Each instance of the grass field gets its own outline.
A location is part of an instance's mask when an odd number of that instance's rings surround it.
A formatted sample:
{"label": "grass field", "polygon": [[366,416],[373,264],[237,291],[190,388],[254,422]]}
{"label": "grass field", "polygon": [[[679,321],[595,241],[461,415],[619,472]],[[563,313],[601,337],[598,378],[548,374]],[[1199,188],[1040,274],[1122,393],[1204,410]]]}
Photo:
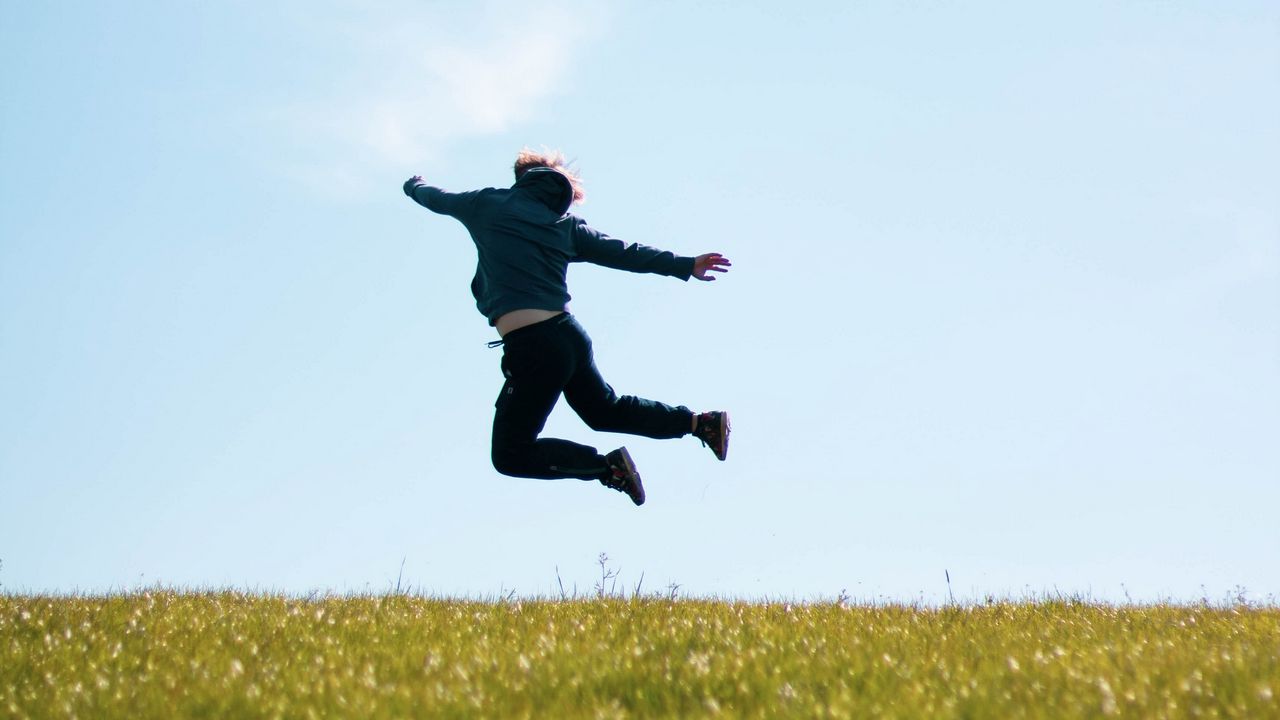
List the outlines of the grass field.
{"label": "grass field", "polygon": [[302,599],[256,594],[153,591],[100,597],[0,596],[0,718],[260,718],[594,717],[1199,718],[1280,718],[1280,609],[1272,607],[1118,606],[1054,601],[931,608],[885,605],[755,603],[664,598],[465,601],[399,595]]}

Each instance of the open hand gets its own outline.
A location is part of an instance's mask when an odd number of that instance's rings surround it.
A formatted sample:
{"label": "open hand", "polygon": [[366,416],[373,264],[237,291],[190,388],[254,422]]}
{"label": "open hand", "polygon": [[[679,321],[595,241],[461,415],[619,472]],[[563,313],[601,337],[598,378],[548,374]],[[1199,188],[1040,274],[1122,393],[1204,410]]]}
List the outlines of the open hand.
{"label": "open hand", "polygon": [[703,281],[714,281],[716,278],[708,273],[714,272],[719,273],[726,273],[731,265],[730,261],[719,253],[708,253],[696,257],[693,273],[693,277]]}
{"label": "open hand", "polygon": [[414,184],[419,183],[423,181],[423,177],[419,175],[415,175],[409,179],[409,182]]}

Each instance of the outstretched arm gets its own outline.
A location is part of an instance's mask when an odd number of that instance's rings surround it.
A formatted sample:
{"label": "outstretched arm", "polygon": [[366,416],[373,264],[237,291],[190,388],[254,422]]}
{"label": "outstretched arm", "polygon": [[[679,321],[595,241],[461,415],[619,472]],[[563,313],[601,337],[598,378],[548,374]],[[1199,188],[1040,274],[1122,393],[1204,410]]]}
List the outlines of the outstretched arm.
{"label": "outstretched arm", "polygon": [[437,213],[453,216],[463,221],[464,215],[468,214],[479,191],[456,193],[451,193],[425,183],[422,176],[415,175],[404,183],[403,188],[405,194],[419,204]]}
{"label": "outstretched arm", "polygon": [[715,281],[715,277],[708,273],[726,273],[732,264],[728,259],[719,253],[706,253],[695,258],[692,276],[703,281]]}
{"label": "outstretched arm", "polygon": [[403,189],[405,194],[409,197],[417,201],[416,192],[418,188],[427,185],[421,175],[415,175],[404,182]]}
{"label": "outstretched arm", "polygon": [[671,252],[637,243],[628,243],[600,232],[578,219],[574,232],[575,261],[584,261],[607,267],[639,273],[651,273],[675,277],[686,280],[693,275],[695,268],[695,258],[678,256]]}

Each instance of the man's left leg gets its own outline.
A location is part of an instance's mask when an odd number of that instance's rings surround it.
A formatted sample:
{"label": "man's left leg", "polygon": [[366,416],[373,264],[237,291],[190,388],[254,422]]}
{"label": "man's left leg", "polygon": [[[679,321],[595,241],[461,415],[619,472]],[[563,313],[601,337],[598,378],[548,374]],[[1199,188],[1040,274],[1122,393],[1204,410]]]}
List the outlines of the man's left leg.
{"label": "man's left leg", "polygon": [[595,448],[561,439],[539,437],[565,383],[574,370],[571,350],[563,347],[547,332],[538,337],[522,338],[520,342],[509,342],[504,349],[502,366],[506,380],[495,404],[492,438],[492,461],[495,469],[504,475],[542,479],[575,478],[587,480],[602,478],[608,469],[607,461]]}

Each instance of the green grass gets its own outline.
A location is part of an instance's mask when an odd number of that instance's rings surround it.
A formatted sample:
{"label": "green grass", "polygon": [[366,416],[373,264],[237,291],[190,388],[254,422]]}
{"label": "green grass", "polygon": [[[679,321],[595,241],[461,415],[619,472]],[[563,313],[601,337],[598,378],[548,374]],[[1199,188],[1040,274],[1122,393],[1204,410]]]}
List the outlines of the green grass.
{"label": "green grass", "polygon": [[98,597],[0,596],[0,717],[156,718],[647,717],[1147,718],[1184,717],[1280,718],[1280,609],[1268,607],[1117,606],[1053,601],[936,608],[742,602],[652,598],[486,602],[391,596],[300,599],[257,594],[153,592]]}

